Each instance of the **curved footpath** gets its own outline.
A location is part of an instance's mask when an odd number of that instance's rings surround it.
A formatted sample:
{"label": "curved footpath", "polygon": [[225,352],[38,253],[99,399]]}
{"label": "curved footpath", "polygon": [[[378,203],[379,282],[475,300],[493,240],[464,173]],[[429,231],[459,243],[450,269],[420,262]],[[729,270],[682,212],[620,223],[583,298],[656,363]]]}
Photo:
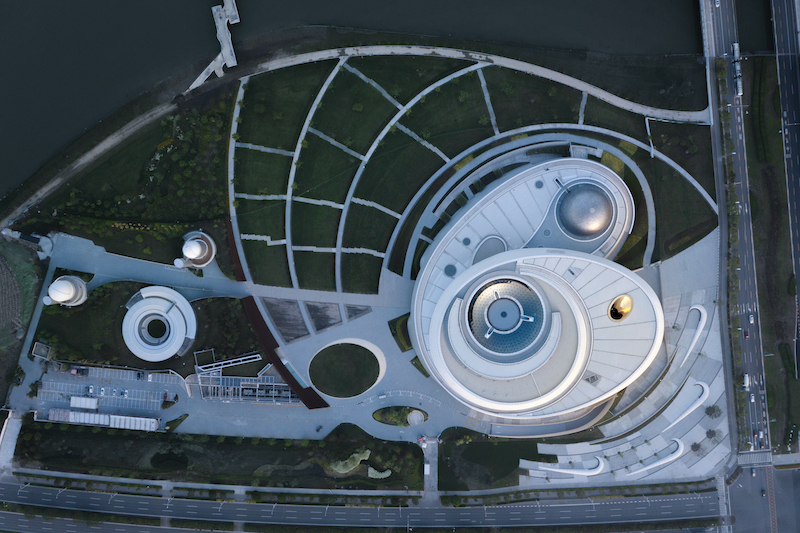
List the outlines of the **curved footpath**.
{"label": "curved footpath", "polygon": [[468,60],[492,64],[531,74],[572,87],[620,108],[655,119],[709,125],[711,119],[710,106],[700,111],[686,111],[663,109],[636,103],[625,99],[571,76],[549,69],[529,63],[496,55],[472,51],[438,47],[397,45],[352,47],[324,50],[279,58],[262,63],[250,74],[253,75],[281,68],[305,63],[351,56],[400,55],[438,56],[447,58]]}

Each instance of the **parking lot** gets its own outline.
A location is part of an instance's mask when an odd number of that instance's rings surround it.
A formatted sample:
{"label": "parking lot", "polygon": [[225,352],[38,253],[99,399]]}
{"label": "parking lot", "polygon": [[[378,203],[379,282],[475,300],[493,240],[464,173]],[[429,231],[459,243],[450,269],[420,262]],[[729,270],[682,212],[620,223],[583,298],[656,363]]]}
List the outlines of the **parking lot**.
{"label": "parking lot", "polygon": [[50,371],[44,374],[37,399],[37,411],[44,412],[52,408],[69,409],[71,397],[78,396],[98,398],[98,412],[138,416],[160,416],[162,402],[166,393],[168,399],[173,401],[176,395],[186,397],[182,379],[178,376],[162,373],[152,373],[129,370],[91,367],[78,373]]}

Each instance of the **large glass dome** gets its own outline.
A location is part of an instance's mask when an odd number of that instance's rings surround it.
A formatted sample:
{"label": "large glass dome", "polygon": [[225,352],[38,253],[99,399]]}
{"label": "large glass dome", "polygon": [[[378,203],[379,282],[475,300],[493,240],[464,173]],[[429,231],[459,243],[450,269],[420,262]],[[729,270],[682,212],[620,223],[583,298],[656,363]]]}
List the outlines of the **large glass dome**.
{"label": "large glass dome", "polygon": [[512,356],[524,351],[534,343],[543,327],[544,308],[540,298],[530,286],[517,279],[494,279],[478,289],[470,300],[467,312],[467,323],[474,340],[492,354],[481,353],[482,357],[498,362],[517,362]]}

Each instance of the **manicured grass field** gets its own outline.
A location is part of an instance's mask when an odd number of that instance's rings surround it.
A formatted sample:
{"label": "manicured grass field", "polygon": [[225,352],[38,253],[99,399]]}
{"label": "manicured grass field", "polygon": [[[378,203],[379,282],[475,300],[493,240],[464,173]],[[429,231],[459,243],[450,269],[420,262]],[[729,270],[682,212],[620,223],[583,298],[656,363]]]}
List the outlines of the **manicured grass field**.
{"label": "manicured grass field", "polygon": [[258,195],[282,195],[286,193],[292,161],[291,157],[242,148],[237,148],[236,152],[235,173],[235,192]]}
{"label": "manicured grass field", "polygon": [[347,248],[365,248],[381,252],[385,252],[397,219],[376,209],[358,204],[351,204],[349,211],[344,232],[343,246]]}
{"label": "manicured grass field", "polygon": [[300,165],[295,172],[295,189],[292,195],[343,203],[353,179],[361,161],[313,134],[308,134],[305,139],[307,146],[301,149],[299,161]]}
{"label": "manicured grass field", "polygon": [[417,191],[434,172],[445,163],[441,158],[398,129],[397,131],[387,134],[382,146],[376,150],[362,174],[355,192],[355,197],[373,201],[401,214]]}
{"label": "manicured grass field", "polygon": [[379,364],[374,355],[368,350],[358,345],[344,343],[334,345],[324,349],[312,358],[309,369],[309,376],[315,387],[322,392],[331,396],[342,398],[353,397],[363,393],[376,382],[379,372]]}
{"label": "manicured grass field", "polygon": [[243,240],[242,245],[247,261],[249,270],[255,283],[265,285],[285,287],[292,287],[285,245],[269,246],[264,242]]}
{"label": "manicured grass field", "polygon": [[380,258],[367,254],[360,254],[344,253],[342,256],[342,264],[341,269],[342,283],[344,292],[364,294],[377,294],[380,280],[380,276],[383,260]]}
{"label": "manicured grass field", "polygon": [[452,59],[415,56],[371,56],[373,57],[351,58],[347,63],[380,85],[394,98],[402,104],[406,104],[417,94],[433,83],[452,73],[469,66],[474,63],[469,61]]}
{"label": "manicured grass field", "polygon": [[276,240],[283,239],[285,235],[285,200],[248,200],[240,199],[236,208],[237,219],[240,233],[268,236]]}
{"label": "manicured grass field", "polygon": [[364,155],[379,132],[398,111],[379,91],[350,72],[342,68],[322,98],[322,108],[315,112],[313,127],[360,154]]}
{"label": "manicured grass field", "polygon": [[292,244],[300,246],[314,246],[328,248],[336,247],[336,239],[341,211],[335,208],[297,202],[292,202]]}
{"label": "manicured grass field", "polygon": [[335,61],[325,61],[296,66],[269,72],[251,78],[248,83],[244,98],[245,107],[240,114],[242,120],[237,129],[241,141],[272,148],[294,150],[302,127],[315,97],[334,65]]}
{"label": "manicured grass field", "polygon": [[401,123],[438,148],[449,157],[454,157],[468,147],[493,135],[489,114],[477,74],[473,71],[442,86],[440,91],[435,91],[427,95],[424,102],[420,101],[411,108],[411,115],[402,119]]}
{"label": "manicured grass field", "polygon": [[500,131],[506,131],[526,125],[542,123],[577,123],[582,95],[581,92],[558,83],[528,74],[504,68],[494,66],[483,69],[492,104]]}
{"label": "manicured grass field", "polygon": [[709,126],[671,123],[656,121],[651,121],[650,125],[653,142],[656,148],[681,166],[699,182],[716,202],[710,131]]}
{"label": "manicured grass field", "polygon": [[647,135],[644,118],[643,116],[624,110],[590,96],[589,95],[585,109],[585,124],[592,125],[604,128],[624,134],[645,143],[647,142]]}
{"label": "manicured grass field", "polygon": [[299,287],[303,289],[334,291],[336,290],[335,277],[335,253],[313,252],[304,252],[294,251],[294,258]]}

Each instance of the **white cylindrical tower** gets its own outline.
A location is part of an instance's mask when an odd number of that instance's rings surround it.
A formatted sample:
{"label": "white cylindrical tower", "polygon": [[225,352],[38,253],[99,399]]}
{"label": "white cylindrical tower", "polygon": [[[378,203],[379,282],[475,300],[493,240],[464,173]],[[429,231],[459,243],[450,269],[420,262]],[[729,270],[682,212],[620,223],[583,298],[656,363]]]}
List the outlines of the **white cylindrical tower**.
{"label": "white cylindrical tower", "polygon": [[83,280],[76,276],[66,275],[58,278],[48,287],[48,295],[43,300],[43,304],[48,305],[57,304],[69,307],[77,306],[86,301],[88,293],[86,284]]}

